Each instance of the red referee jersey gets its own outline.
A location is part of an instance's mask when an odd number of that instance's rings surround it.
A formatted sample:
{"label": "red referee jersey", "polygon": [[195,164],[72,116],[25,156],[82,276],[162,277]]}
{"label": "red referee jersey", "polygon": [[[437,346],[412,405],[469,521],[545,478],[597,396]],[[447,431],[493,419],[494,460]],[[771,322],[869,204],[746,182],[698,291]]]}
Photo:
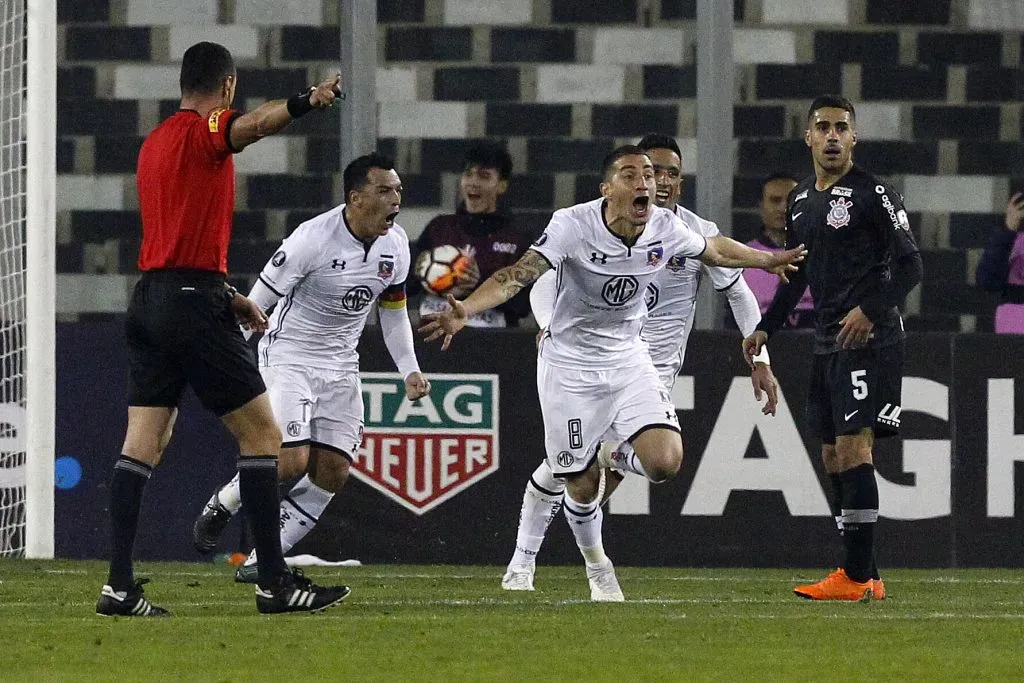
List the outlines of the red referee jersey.
{"label": "red referee jersey", "polygon": [[227,273],[227,253],[231,230],[234,205],[234,165],[227,133],[231,121],[238,113],[230,109],[216,109],[205,118],[194,111],[186,110],[179,111],[159,125],[144,141],[138,157],[137,180],[143,234],[138,266],[141,271],[170,268],[192,269]]}

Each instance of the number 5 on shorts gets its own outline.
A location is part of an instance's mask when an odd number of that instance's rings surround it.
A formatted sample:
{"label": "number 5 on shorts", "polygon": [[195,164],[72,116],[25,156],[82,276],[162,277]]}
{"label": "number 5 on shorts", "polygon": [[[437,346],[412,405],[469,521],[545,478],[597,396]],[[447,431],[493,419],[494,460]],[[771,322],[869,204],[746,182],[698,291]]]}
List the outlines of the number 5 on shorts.
{"label": "number 5 on shorts", "polygon": [[853,386],[853,390],[852,393],[855,400],[862,400],[868,396],[868,386],[864,378],[868,370],[857,370],[851,372],[851,382]]}
{"label": "number 5 on shorts", "polygon": [[582,424],[579,418],[568,419],[568,423],[569,449],[579,449],[583,447],[582,428]]}

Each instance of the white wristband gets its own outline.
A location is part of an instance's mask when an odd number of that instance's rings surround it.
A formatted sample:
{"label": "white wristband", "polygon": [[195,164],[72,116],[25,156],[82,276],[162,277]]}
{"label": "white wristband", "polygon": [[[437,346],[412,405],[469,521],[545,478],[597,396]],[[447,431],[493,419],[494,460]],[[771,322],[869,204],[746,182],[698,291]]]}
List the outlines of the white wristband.
{"label": "white wristband", "polygon": [[770,365],[770,359],[766,343],[761,348],[760,352],[752,358],[752,363],[762,363],[766,365]]}

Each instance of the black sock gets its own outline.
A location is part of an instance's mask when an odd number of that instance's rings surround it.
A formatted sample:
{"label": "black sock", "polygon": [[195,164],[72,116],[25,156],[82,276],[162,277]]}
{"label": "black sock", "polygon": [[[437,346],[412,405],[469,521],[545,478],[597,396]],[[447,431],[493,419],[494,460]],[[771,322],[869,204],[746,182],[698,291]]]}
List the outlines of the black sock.
{"label": "black sock", "polygon": [[843,485],[843,513],[844,537],[847,553],[845,570],[851,581],[864,582],[872,578],[872,569],[874,530],[878,512],[878,491],[873,464],[862,464],[842,473]]}
{"label": "black sock", "polygon": [[107,583],[116,591],[127,591],[133,589],[134,581],[132,561],[133,549],[144,488],[153,470],[152,466],[121,454],[113,469],[110,486],[111,554],[110,566]]}
{"label": "black sock", "polygon": [[830,473],[829,476],[832,488],[832,494],[829,498],[830,509],[834,519],[840,536],[843,536],[842,515],[842,501],[843,481],[841,473]]}
{"label": "black sock", "polygon": [[[838,473],[829,474],[830,481],[832,486],[832,495],[830,498],[830,508],[837,525],[840,537],[843,537],[842,512],[842,475]],[[880,578],[875,561],[873,552],[870,571],[872,580]]]}
{"label": "black sock", "polygon": [[240,492],[243,509],[248,518],[258,561],[259,585],[269,587],[276,583],[279,576],[287,570],[280,544],[279,500],[277,494],[277,456],[239,456],[238,463]]}

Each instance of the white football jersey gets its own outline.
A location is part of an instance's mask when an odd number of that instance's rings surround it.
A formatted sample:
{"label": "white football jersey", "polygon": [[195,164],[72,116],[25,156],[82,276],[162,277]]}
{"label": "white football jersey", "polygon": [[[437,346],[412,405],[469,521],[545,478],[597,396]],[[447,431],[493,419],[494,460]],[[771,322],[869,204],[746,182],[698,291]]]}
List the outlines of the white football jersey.
{"label": "white football jersey", "polygon": [[647,346],[639,335],[647,314],[643,293],[665,265],[667,254],[691,259],[700,256],[706,248],[706,240],[701,234],[690,229],[671,211],[653,206],[651,216],[635,244],[630,247],[606,226],[603,215],[603,198],[556,211],[546,229],[531,248],[543,255],[556,270],[557,280],[551,323],[539,354],[554,365],[582,369],[622,368],[650,362]]}
{"label": "white football jersey", "polygon": [[408,237],[397,223],[368,247],[352,233],[344,218],[343,204],[303,223],[287,238],[265,266],[259,277],[264,284],[283,297],[270,317],[267,331],[258,343],[259,364],[266,366],[296,364],[334,370],[358,371],[357,346],[373,302],[390,286],[403,286],[409,272],[410,254]]}
{"label": "white football jersey", "polygon": [[[648,344],[652,359],[658,368],[672,364],[681,365],[688,337],[691,331],[702,272],[707,272],[715,289],[721,291],[731,287],[742,275],[742,269],[705,265],[697,259],[689,258],[682,254],[672,254],[667,260],[664,269],[647,288],[645,296],[649,316],[640,335]],[[675,213],[689,230],[708,238],[721,235],[715,223],[702,218],[686,208],[676,205]]]}

